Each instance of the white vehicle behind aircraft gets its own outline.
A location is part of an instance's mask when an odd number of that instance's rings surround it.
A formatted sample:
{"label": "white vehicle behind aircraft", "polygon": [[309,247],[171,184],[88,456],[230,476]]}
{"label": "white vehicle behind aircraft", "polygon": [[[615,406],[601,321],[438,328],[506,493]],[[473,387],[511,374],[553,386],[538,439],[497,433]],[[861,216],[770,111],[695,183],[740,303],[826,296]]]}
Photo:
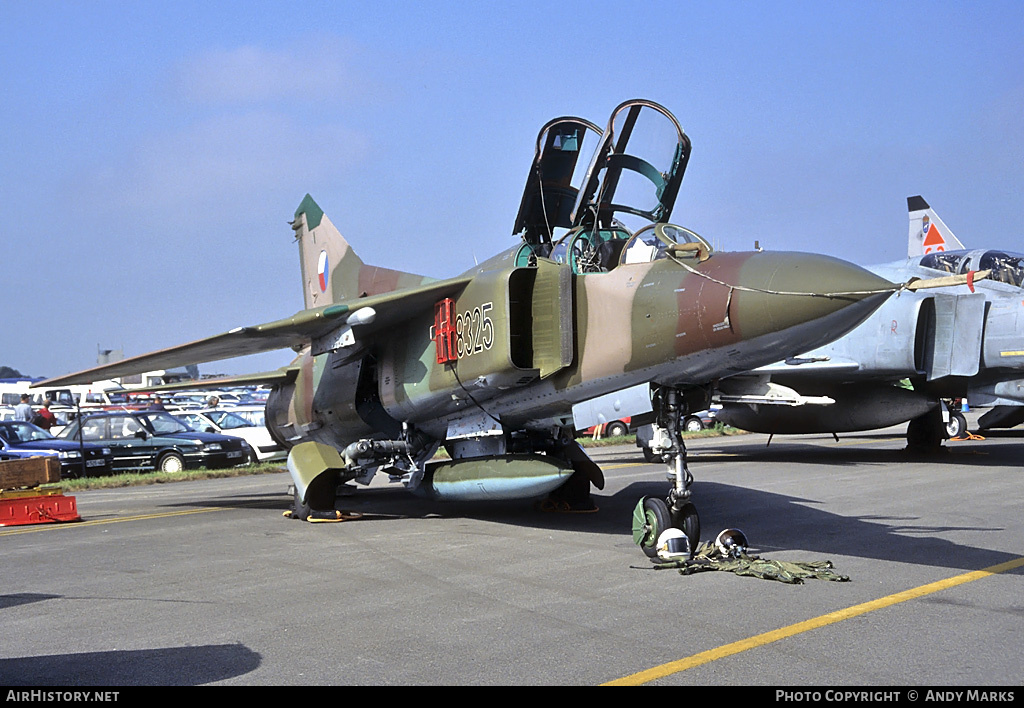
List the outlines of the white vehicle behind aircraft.
{"label": "white vehicle behind aircraft", "polygon": [[217,433],[244,438],[251,448],[251,462],[284,462],[287,457],[287,449],[274,440],[264,424],[255,424],[246,418],[235,413],[233,409],[199,409],[174,411],[172,415],[196,431]]}
{"label": "white vehicle behind aircraft", "polygon": [[[942,399],[967,398],[972,406],[1024,406],[1024,255],[998,250],[967,250],[921,197],[908,197],[909,224],[908,260],[867,268],[872,272],[899,283],[914,277],[933,278],[944,273],[968,275],[969,290],[961,286],[903,293],[890,299],[848,335],[804,355],[754,370],[751,375],[722,381],[719,420],[746,430],[777,434],[834,433],[875,429],[909,421],[907,440],[913,447],[932,448],[966,422],[959,412],[944,420]],[[990,271],[988,278],[973,283],[972,273]]]}

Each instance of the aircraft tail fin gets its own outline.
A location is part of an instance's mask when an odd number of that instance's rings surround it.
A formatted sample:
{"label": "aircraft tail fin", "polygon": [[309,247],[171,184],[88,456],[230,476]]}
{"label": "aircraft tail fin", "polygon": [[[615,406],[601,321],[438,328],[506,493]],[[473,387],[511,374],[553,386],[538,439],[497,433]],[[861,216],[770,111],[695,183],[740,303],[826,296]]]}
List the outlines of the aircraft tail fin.
{"label": "aircraft tail fin", "polygon": [[939,251],[961,250],[965,248],[922,197],[920,195],[907,198],[909,219],[908,257],[913,257]]}
{"label": "aircraft tail fin", "polygon": [[305,308],[309,309],[420,285],[432,279],[413,274],[366,265],[360,258],[311,196],[307,194],[300,204],[291,223],[299,246]]}

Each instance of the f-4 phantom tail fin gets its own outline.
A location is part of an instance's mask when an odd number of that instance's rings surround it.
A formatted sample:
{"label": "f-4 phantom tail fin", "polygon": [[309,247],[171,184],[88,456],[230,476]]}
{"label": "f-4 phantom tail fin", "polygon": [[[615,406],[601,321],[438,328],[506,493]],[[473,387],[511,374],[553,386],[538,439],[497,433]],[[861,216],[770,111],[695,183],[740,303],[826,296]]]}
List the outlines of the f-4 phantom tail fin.
{"label": "f-4 phantom tail fin", "polygon": [[291,223],[299,245],[305,309],[310,309],[420,285],[433,279],[408,273],[365,265],[311,196],[307,194],[295,212],[295,218]]}
{"label": "f-4 phantom tail fin", "polygon": [[908,257],[913,257],[939,251],[961,250],[965,248],[942,221],[935,212],[920,195],[907,198],[909,218]]}

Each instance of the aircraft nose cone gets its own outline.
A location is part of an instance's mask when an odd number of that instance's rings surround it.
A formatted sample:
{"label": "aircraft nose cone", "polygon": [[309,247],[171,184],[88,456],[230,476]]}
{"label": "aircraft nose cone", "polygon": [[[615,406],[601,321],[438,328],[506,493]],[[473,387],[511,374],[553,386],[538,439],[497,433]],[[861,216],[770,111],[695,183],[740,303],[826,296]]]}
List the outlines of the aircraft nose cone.
{"label": "aircraft nose cone", "polygon": [[748,338],[786,334],[780,343],[777,359],[796,355],[836,339],[854,328],[883,303],[897,287],[887,280],[849,262],[823,255],[785,252],[754,253],[741,268],[738,281],[744,288],[736,288],[732,310],[735,325],[742,337]]}

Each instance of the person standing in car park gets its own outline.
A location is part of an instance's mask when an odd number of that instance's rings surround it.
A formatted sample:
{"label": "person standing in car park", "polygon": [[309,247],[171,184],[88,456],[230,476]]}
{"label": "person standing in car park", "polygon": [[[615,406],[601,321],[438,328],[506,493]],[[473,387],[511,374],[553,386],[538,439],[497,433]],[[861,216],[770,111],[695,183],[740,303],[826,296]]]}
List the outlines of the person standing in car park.
{"label": "person standing in car park", "polygon": [[207,401],[207,406],[210,408],[216,408],[219,404],[219,398],[216,396],[211,396]]}
{"label": "person standing in car park", "polygon": [[30,402],[30,396],[27,394],[22,394],[20,398],[20,403],[15,406],[14,420],[30,422],[33,416],[33,411]]}
{"label": "person standing in car park", "polygon": [[50,410],[51,400],[48,398],[44,400],[43,407],[36,413],[31,422],[43,429],[49,431],[57,422],[55,415]]}

